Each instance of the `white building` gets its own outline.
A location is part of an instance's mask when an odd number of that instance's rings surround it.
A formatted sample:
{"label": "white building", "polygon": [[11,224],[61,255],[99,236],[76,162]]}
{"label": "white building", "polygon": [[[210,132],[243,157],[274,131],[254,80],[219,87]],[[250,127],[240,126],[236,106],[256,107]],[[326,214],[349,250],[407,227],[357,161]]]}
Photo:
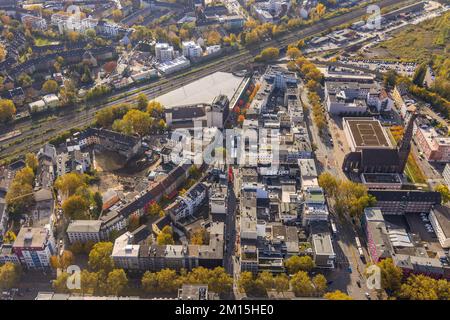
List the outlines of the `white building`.
{"label": "white building", "polygon": [[300,176],[301,180],[302,190],[306,190],[311,187],[318,187],[318,175],[314,160],[315,159],[300,159],[298,160],[298,164],[300,171]]}
{"label": "white building", "polygon": [[99,220],[75,220],[71,221],[66,231],[70,244],[77,243],[84,243],[89,241],[96,242],[100,242],[100,230],[102,222]]}
{"label": "white building", "polygon": [[203,54],[203,49],[197,44],[193,41],[184,41],[186,42],[182,42],[182,51],[184,56],[188,58],[194,58],[201,57]]}
{"label": "white building", "polygon": [[221,46],[219,45],[214,45],[206,47],[206,51],[208,55],[211,54],[216,53],[214,52],[219,52],[221,50]]}
{"label": "white building", "polygon": [[432,226],[437,236],[442,248],[446,249],[450,248],[450,209],[445,206],[435,206],[429,215],[429,219]]}
{"label": "white building", "polygon": [[177,220],[193,215],[198,208],[203,202],[207,195],[207,190],[206,186],[202,183],[198,183],[188,190],[185,195],[181,197],[177,206],[173,212]]}
{"label": "white building", "polygon": [[59,106],[60,102],[58,97],[54,94],[50,94],[43,96],[42,99],[44,102],[47,108],[51,108]]}
{"label": "white building", "polygon": [[174,51],[173,47],[166,43],[157,43],[155,46],[155,56],[158,61],[162,63],[168,62],[173,60],[174,58]]}
{"label": "white building", "polygon": [[156,66],[159,71],[164,74],[170,74],[184,69],[189,67],[190,65],[190,61],[186,58],[183,56],[177,58],[167,62],[161,63]]}
{"label": "white building", "polygon": [[113,250],[111,256],[114,262],[116,268],[129,269],[138,269],[139,263],[139,245],[133,245],[133,236],[130,232],[126,232],[115,240]]}

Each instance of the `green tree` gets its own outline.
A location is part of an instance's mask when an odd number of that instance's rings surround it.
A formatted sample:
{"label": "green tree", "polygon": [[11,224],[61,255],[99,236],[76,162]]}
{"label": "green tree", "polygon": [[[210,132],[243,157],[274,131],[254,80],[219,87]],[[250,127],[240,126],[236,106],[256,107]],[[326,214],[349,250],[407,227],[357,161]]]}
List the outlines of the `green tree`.
{"label": "green tree", "polygon": [[314,262],[310,256],[291,256],[291,257],[285,260],[285,266],[288,271],[289,274],[294,274],[300,271],[309,271],[313,269],[314,267]]}
{"label": "green tree", "polygon": [[140,93],[137,97],[136,102],[137,100],[137,103],[138,109],[143,110],[145,110],[146,109],[149,102],[148,98],[147,97],[144,93]]}
{"label": "green tree", "polygon": [[386,72],[383,77],[384,83],[385,86],[394,87],[396,84],[398,75],[395,70],[390,70]]}
{"label": "green tree", "polygon": [[52,79],[45,81],[42,86],[42,90],[46,93],[54,93],[58,92],[59,87],[57,82],[54,80],[50,80]]}
{"label": "green tree", "polygon": [[107,282],[108,293],[112,295],[116,296],[120,295],[127,286],[128,284],[128,279],[124,270],[122,269],[113,269],[108,275],[106,284]]}
{"label": "green tree", "polygon": [[174,244],[173,234],[173,230],[172,227],[168,226],[165,226],[161,231],[161,232],[157,237],[157,241],[158,245],[170,245]]}
{"label": "green tree", "polygon": [[96,113],[95,116],[95,120],[97,124],[104,128],[107,128],[111,126],[116,118],[115,117],[113,110],[113,108],[104,108]]}
{"label": "green tree", "polygon": [[0,123],[5,123],[13,119],[13,118],[16,113],[16,108],[12,100],[6,99],[0,99]]}
{"label": "green tree", "polygon": [[33,81],[33,80],[28,74],[24,73],[22,73],[18,78],[17,80],[19,84],[23,87],[28,87],[32,85]]}
{"label": "green tree", "polygon": [[109,242],[97,242],[93,247],[89,254],[88,264],[91,269],[95,271],[102,271],[108,273],[113,269],[114,265],[113,260],[111,256],[113,248],[113,243]]}
{"label": "green tree", "polygon": [[94,210],[96,214],[97,218],[98,217],[100,216],[102,212],[103,204],[102,196],[99,191],[95,192],[93,196]]}
{"label": "green tree", "polygon": [[19,266],[14,264],[10,262],[6,262],[4,265],[0,266],[0,289],[6,290],[12,288],[16,285],[20,278],[20,275],[21,271]]}
{"label": "green tree", "polygon": [[351,297],[344,293],[338,290],[335,290],[337,291],[326,293],[324,296],[325,299],[330,300],[353,300]]}

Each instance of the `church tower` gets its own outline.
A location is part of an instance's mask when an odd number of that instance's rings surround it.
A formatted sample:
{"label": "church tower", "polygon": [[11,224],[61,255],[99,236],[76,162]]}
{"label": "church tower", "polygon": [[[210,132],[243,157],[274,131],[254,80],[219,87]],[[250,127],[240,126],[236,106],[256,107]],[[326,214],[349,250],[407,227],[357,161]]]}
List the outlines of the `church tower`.
{"label": "church tower", "polygon": [[414,124],[415,120],[417,117],[417,112],[413,111],[410,116],[406,127],[404,133],[403,138],[398,142],[397,146],[399,161],[399,172],[403,173],[404,170],[406,165],[410,150],[411,150],[411,142],[413,134]]}

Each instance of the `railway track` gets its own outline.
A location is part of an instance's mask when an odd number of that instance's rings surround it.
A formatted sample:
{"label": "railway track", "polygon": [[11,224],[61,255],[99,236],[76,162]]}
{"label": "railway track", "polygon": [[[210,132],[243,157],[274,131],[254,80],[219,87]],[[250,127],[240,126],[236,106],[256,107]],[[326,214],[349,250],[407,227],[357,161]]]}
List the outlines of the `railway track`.
{"label": "railway track", "polygon": [[[283,48],[295,41],[312,36],[338,26],[355,19],[360,18],[366,14],[366,8],[359,8],[348,13],[325,20],[274,40],[263,43],[251,49],[244,48],[221,59],[177,75],[165,77],[153,83],[141,86],[129,92],[121,93],[108,98],[112,101],[94,105],[87,103],[69,113],[42,123],[34,124],[31,120],[14,126],[11,130],[21,130],[23,134],[9,140],[1,146],[0,160],[18,156],[24,153],[37,150],[41,145],[55,136],[67,130],[84,126],[91,122],[96,112],[104,108],[121,103],[132,103],[138,94],[143,93],[151,99],[187,84],[195,80],[219,71],[226,71],[243,64],[253,61],[255,55],[265,48],[273,46]],[[382,8],[409,1],[405,0],[384,0],[376,2]]]}

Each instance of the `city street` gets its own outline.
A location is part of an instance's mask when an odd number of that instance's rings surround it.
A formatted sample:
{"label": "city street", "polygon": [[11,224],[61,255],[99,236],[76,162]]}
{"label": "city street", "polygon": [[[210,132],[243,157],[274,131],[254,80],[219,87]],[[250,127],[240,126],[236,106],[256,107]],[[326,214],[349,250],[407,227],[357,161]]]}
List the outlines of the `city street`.
{"label": "city street", "polygon": [[[346,292],[354,298],[366,300],[366,291],[370,294],[372,299],[376,298],[375,292],[370,292],[367,288],[365,279],[363,275],[365,268],[365,263],[360,259],[355,240],[357,234],[350,220],[337,217],[332,217],[336,223],[337,233],[334,237],[334,248],[336,255],[336,267],[335,269],[324,272],[329,282],[329,290],[339,290]],[[347,179],[341,169],[344,158],[349,149],[348,145],[342,131],[342,119],[335,117],[330,117],[327,113],[328,127],[328,132],[331,136],[333,143],[330,143],[329,136],[326,138],[326,142],[319,136],[317,128],[313,123],[309,115],[304,117],[309,129],[312,142],[317,146],[316,155],[317,161],[321,164],[318,168],[318,173],[328,171],[334,176],[343,179]],[[302,82],[300,85],[302,103],[310,110],[310,105],[307,97],[307,93]],[[369,261],[369,256],[365,250],[363,244],[363,248],[365,255],[365,261]],[[360,233],[358,238],[363,239]]]}

